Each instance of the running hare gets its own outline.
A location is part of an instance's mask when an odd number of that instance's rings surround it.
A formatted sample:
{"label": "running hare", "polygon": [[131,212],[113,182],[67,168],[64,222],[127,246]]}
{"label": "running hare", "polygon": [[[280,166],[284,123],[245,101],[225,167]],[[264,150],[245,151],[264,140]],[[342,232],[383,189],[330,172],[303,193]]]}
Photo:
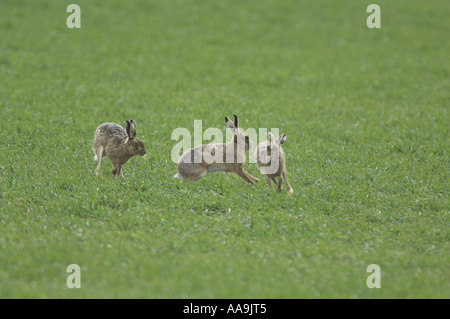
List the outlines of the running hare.
{"label": "running hare", "polygon": [[234,114],[234,122],[225,117],[225,122],[227,126],[233,134],[232,140],[226,143],[219,143],[205,144],[197,146],[188,150],[183,154],[178,163],[178,172],[174,177],[191,181],[195,181],[200,179],[210,173],[223,171],[236,174],[249,183],[251,184],[260,181],[243,170],[247,153],[250,147],[250,141],[249,136],[244,134],[239,130],[238,121],[238,117]]}
{"label": "running hare", "polygon": [[93,150],[95,154],[95,158],[94,159],[98,161],[96,175],[101,175],[101,162],[103,157],[109,157],[113,165],[112,174],[116,176],[122,176],[122,166],[131,158],[136,155],[143,156],[146,154],[146,149],[142,140],[136,138],[136,122],[132,120],[130,121],[126,121],[126,130],[119,125],[114,123],[102,123],[96,130],[93,145]]}
{"label": "running hare", "polygon": [[[285,141],[287,136],[285,132],[275,140],[272,133],[268,132],[269,140],[258,145],[255,152],[256,153],[257,163],[269,186],[272,187],[272,181],[277,183],[278,191],[282,191],[282,177],[285,180],[288,193],[293,193],[293,188],[289,185],[285,163],[285,157],[284,152],[281,146]],[[275,181],[277,177],[279,181]]]}

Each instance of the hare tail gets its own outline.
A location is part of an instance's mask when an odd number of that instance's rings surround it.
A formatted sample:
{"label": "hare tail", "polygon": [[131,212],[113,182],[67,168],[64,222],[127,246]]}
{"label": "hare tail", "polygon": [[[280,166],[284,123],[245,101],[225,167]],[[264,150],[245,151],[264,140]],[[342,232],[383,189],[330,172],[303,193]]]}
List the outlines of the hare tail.
{"label": "hare tail", "polygon": [[184,177],[177,172],[173,177],[175,178],[184,179],[186,179]]}

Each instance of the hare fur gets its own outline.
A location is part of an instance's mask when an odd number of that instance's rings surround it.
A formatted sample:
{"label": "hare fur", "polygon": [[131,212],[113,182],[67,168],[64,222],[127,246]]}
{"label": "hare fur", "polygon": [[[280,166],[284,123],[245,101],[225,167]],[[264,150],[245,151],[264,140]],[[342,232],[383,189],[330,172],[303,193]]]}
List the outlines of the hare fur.
{"label": "hare fur", "polygon": [[231,141],[224,143],[216,143],[199,145],[186,151],[181,157],[178,162],[178,172],[174,177],[190,181],[195,181],[200,179],[210,173],[217,172],[222,172],[233,173],[239,176],[247,182],[253,184],[260,181],[243,170],[246,159],[246,155],[250,147],[249,136],[244,134],[239,130],[238,121],[238,117],[234,114],[234,122],[225,117],[225,122],[227,126],[233,133],[233,137]]}
{"label": "hare fur", "polygon": [[93,150],[95,154],[95,160],[97,160],[97,168],[96,175],[101,175],[101,162],[104,157],[109,157],[113,165],[112,172],[113,176],[122,176],[122,166],[131,158],[136,155],[143,156],[146,154],[146,149],[142,140],[136,138],[136,122],[132,120],[130,121],[126,121],[126,130],[118,124],[112,123],[102,123],[96,130],[93,145]]}
{"label": "hare fur", "polygon": [[258,145],[255,151],[257,160],[257,164],[265,178],[270,188],[272,187],[272,180],[277,185],[278,191],[282,191],[282,179],[285,181],[288,193],[293,193],[293,190],[288,181],[287,171],[285,165],[285,155],[281,146],[285,141],[287,136],[285,132],[275,140],[272,133],[269,131],[269,140]]}

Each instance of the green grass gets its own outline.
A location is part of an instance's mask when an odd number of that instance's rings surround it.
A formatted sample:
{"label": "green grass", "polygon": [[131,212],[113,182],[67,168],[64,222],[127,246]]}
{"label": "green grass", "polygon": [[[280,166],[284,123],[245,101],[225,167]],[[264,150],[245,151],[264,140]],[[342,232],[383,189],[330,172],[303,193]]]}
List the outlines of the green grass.
{"label": "green grass", "polygon": [[[0,289],[1,298],[450,298],[449,224],[449,103],[450,1],[380,1],[382,29],[367,29],[366,24],[368,1],[239,1],[75,1],[81,8],[81,30],[66,28],[66,6],[74,1],[0,1]],[[172,178],[177,169],[169,154],[176,141],[171,140],[171,132],[179,126],[193,130],[194,119],[203,119],[203,128],[217,127],[225,129],[223,116],[239,115],[241,128],[275,127],[288,134],[284,147],[293,195],[272,193],[264,182],[252,187],[234,175],[212,174],[195,183],[184,183]],[[110,173],[110,160],[104,159],[102,179],[96,177],[92,148],[95,127],[104,122],[121,123],[132,118],[138,122],[138,135],[147,143],[147,158],[134,158],[124,166],[125,179],[115,179]],[[81,289],[66,288],[66,267],[73,263],[81,266]],[[381,289],[368,289],[366,266],[375,263],[381,267]],[[249,165],[249,173],[263,179],[254,164]]]}

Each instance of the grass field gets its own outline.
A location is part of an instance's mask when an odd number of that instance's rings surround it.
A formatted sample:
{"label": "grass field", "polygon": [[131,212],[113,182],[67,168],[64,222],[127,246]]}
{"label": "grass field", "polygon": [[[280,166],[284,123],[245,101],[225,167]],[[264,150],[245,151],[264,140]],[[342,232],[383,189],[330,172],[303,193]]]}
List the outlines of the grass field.
{"label": "grass field", "polygon": [[[450,1],[377,1],[381,8],[381,29],[368,29],[366,25],[368,1],[295,1],[281,0],[175,1],[59,1],[1,0],[0,9],[0,298],[450,298],[449,201],[450,9]],[[193,131],[194,119],[203,120],[203,128],[218,127],[226,131],[222,117],[239,114],[241,128],[277,128],[288,135],[284,148],[293,195],[274,193],[262,182],[252,187],[233,174],[212,174],[195,183],[183,183],[173,177],[177,165],[171,161],[172,131],[181,126]],[[130,118],[138,122],[138,136],[144,140],[149,154],[144,158],[134,157],[124,168],[125,178],[113,178],[109,158],[103,161],[103,178],[96,177],[92,146],[95,128],[103,122],[123,123]],[[66,6],[74,2],[81,6],[81,29],[68,29]],[[381,289],[368,289],[366,266],[377,263],[381,269]],[[68,264],[81,266],[81,289],[69,289],[66,285]],[[249,164],[249,173],[263,180],[255,164]]]}

